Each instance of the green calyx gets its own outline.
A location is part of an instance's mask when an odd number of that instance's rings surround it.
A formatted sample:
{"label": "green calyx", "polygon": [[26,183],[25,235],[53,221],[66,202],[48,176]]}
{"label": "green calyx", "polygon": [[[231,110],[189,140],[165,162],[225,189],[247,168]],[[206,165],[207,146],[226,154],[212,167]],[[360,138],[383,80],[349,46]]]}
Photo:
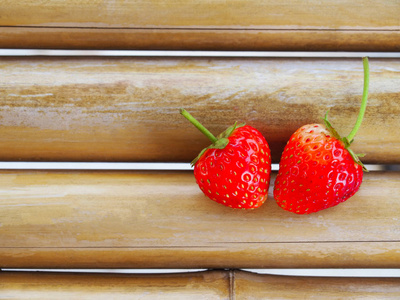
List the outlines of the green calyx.
{"label": "green calyx", "polygon": [[325,115],[323,120],[327,128],[332,135],[337,139],[343,142],[345,147],[348,151],[352,157],[354,161],[362,167],[363,171],[369,172],[368,171],[359,158],[365,156],[365,154],[356,154],[350,149],[350,145],[351,145],[357,132],[361,125],[365,112],[367,104],[368,95],[369,79],[369,67],[368,58],[364,56],[363,60],[364,74],[364,83],[362,101],[358,117],[355,125],[349,135],[345,137],[341,137],[328,120],[327,118],[329,110]]}
{"label": "green calyx", "polygon": [[335,129],[327,119],[328,111],[323,119],[323,120],[328,131],[337,139],[343,142],[345,147],[348,151],[356,163],[362,166],[363,171],[369,172],[368,171],[361,161],[360,158],[365,156],[365,154],[355,154],[350,147],[351,143],[355,140],[348,141],[348,137],[341,137]]}
{"label": "green calyx", "polygon": [[180,113],[188,120],[206,136],[212,143],[211,145],[203,149],[195,159],[191,163],[192,168],[203,154],[209,149],[224,149],[228,145],[229,141],[229,137],[231,136],[235,129],[242,127],[246,124],[244,123],[238,125],[236,121],[234,125],[233,125],[228,128],[223,132],[216,137],[209,131],[189,113],[184,109],[180,109]]}

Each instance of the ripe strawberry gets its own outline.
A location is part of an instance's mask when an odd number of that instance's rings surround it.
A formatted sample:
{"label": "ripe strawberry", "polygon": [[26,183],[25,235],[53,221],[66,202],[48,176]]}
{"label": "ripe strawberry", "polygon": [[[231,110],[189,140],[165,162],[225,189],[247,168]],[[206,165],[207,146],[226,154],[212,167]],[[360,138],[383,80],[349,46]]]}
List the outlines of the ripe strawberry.
{"label": "ripe strawberry", "polygon": [[356,193],[360,187],[363,177],[363,170],[367,171],[357,156],[349,147],[360,125],[364,115],[367,100],[369,75],[368,66],[368,59],[364,57],[364,87],[363,98],[359,115],[355,126],[349,136],[342,139],[327,119],[327,113],[324,119],[325,125],[317,124],[306,125],[298,129],[291,137],[286,145],[281,158],[279,172],[275,182],[274,197],[279,206],[286,210],[299,214],[307,214],[319,211],[336,205],[345,201]]}
{"label": "ripe strawberry", "polygon": [[233,208],[251,209],[261,206],[266,201],[269,186],[271,169],[271,161],[270,150],[267,142],[260,132],[254,128],[245,124],[231,126],[216,138],[186,111],[182,109],[181,113],[207,136],[214,144],[204,149],[192,163],[194,166],[194,174],[196,181],[200,188],[207,197],[226,206]]}

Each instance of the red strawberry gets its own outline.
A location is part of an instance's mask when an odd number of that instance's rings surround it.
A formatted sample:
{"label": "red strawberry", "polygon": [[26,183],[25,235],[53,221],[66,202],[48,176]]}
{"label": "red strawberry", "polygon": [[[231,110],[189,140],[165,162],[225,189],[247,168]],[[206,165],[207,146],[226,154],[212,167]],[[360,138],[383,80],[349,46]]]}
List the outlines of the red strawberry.
{"label": "red strawberry", "polygon": [[349,136],[341,138],[325,116],[325,125],[315,124],[306,125],[300,128],[293,134],[285,147],[281,158],[279,172],[275,182],[274,197],[280,207],[298,214],[307,214],[319,211],[336,205],[345,201],[356,193],[360,187],[363,177],[363,170],[366,170],[357,156],[353,153],[349,147],[361,123],[365,111],[368,93],[368,60],[364,57],[364,87],[363,98],[359,116],[355,126]]}
{"label": "red strawberry", "polygon": [[269,146],[262,134],[254,128],[245,124],[231,126],[216,138],[187,112],[182,109],[181,113],[207,136],[214,144],[204,149],[192,163],[194,166],[194,174],[197,183],[205,195],[214,201],[233,208],[251,209],[261,206],[266,201],[269,186],[271,169],[271,159]]}

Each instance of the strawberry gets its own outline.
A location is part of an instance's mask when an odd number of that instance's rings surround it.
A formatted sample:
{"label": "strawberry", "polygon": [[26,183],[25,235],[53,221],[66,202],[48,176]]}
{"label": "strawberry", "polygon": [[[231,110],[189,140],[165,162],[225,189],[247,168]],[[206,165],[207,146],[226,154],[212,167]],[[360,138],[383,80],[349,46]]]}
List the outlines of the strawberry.
{"label": "strawberry", "polygon": [[217,137],[215,137],[186,111],[181,108],[181,113],[212,141],[212,145],[202,150],[195,160],[191,161],[194,168],[194,174],[197,183],[205,195],[212,200],[232,208],[251,209],[261,206],[266,201],[269,186],[271,170],[271,159],[269,146],[267,142],[260,132],[253,127],[243,124],[231,126]]}
{"label": "strawberry", "polygon": [[368,59],[364,57],[364,88],[360,112],[356,124],[351,132],[347,137],[341,138],[327,119],[327,113],[323,119],[325,124],[310,124],[301,127],[291,136],[282,154],[279,171],[275,182],[274,197],[278,205],[284,209],[299,214],[307,214],[316,212],[336,205],[347,200],[359,190],[363,177],[363,170],[366,170],[357,155],[349,148],[357,131],[361,124],[367,103],[369,78]]}

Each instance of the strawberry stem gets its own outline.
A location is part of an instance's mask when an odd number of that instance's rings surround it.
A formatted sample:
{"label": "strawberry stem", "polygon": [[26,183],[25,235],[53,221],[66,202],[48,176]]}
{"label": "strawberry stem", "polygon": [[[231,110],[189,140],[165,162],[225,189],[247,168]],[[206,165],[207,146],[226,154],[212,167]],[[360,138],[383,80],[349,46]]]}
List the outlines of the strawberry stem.
{"label": "strawberry stem", "polygon": [[188,120],[197,128],[213,143],[217,142],[219,140],[208,130],[199,122],[189,113],[184,109],[181,108],[180,111],[181,114]]}
{"label": "strawberry stem", "polygon": [[363,120],[367,104],[368,93],[369,81],[369,68],[368,59],[367,57],[363,57],[364,78],[364,83],[362,101],[358,117],[356,123],[350,134],[345,138],[351,143],[360,127]]}

